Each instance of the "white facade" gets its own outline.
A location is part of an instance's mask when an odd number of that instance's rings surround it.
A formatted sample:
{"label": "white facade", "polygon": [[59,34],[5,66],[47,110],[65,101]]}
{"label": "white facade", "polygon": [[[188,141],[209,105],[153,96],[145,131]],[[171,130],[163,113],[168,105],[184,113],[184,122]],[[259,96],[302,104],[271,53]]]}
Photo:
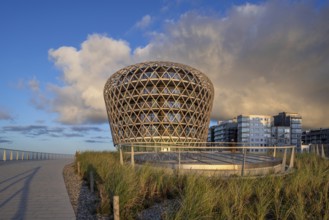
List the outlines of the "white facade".
{"label": "white facade", "polygon": [[270,146],[272,120],[272,116],[264,115],[240,115],[237,117],[238,127],[238,142],[242,142],[250,146]]}

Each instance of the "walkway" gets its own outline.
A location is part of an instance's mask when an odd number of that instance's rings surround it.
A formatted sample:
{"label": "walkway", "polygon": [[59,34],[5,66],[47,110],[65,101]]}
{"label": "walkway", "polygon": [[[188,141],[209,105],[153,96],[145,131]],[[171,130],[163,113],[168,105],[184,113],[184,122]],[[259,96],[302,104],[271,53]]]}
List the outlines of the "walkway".
{"label": "walkway", "polygon": [[23,161],[8,161],[6,162],[0,161],[0,220],[13,219],[66,219],[75,219],[75,215],[68,196],[62,174],[64,166],[72,162],[74,160],[66,159],[59,159],[55,160]]}

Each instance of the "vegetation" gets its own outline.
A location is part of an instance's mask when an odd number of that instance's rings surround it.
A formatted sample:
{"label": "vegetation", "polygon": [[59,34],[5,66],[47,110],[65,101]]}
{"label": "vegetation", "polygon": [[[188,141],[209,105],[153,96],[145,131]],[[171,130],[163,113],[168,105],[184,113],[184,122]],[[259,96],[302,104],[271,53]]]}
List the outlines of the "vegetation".
{"label": "vegetation", "polygon": [[120,214],[123,219],[134,219],[139,212],[155,203],[170,199],[175,199],[179,201],[177,207],[163,215],[163,219],[329,219],[329,161],[310,154],[297,155],[295,163],[296,171],[289,175],[277,177],[271,176],[254,179],[248,178],[244,179],[236,178],[223,179],[219,177],[210,177],[194,174],[180,174],[149,166],[148,165],[135,169],[128,165],[121,166],[118,160],[119,156],[117,153],[103,152],[85,152],[76,156],[81,165],[81,173],[85,179],[89,178],[88,172],[92,170],[96,174],[97,188],[101,196],[101,203],[97,212],[107,215],[112,215],[112,195],[120,195]]}

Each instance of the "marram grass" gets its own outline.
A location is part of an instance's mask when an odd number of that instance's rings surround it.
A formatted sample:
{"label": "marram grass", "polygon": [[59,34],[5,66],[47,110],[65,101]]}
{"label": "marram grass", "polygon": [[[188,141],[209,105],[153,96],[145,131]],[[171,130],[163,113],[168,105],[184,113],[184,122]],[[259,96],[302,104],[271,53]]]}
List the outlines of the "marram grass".
{"label": "marram grass", "polygon": [[255,179],[241,179],[237,178],[225,179],[218,177],[210,177],[194,174],[180,174],[147,165],[135,169],[128,165],[121,166],[119,162],[119,154],[111,152],[85,152],[78,155],[76,160],[80,162],[82,176],[88,180],[90,171],[95,172],[96,186],[101,197],[101,202],[98,209],[99,214],[112,215],[112,197],[117,194],[120,198],[120,214],[122,219],[135,219],[140,211],[158,202],[173,199],[178,206],[163,214],[162,219],[299,219],[329,219],[329,161],[312,154],[297,155],[295,163],[296,171],[289,175],[278,177],[271,176]]}

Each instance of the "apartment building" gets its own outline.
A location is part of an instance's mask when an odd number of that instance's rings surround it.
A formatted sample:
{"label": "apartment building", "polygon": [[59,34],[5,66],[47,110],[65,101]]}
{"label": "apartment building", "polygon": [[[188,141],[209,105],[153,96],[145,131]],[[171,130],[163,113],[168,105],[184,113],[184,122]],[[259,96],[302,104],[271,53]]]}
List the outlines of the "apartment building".
{"label": "apartment building", "polygon": [[301,145],[302,129],[302,118],[298,113],[294,113],[282,112],[277,115],[273,116],[274,120],[274,126],[283,126],[290,127],[291,131],[290,132],[290,144],[293,145],[297,146],[298,149]]}
{"label": "apartment building", "polygon": [[208,130],[208,133],[207,142],[215,142],[215,137],[214,132],[215,128],[219,125],[212,125],[214,126],[210,126]]}
{"label": "apartment building", "polygon": [[311,130],[303,132],[302,135],[302,140],[303,144],[329,144],[329,128],[323,129],[320,128],[320,129]]}
{"label": "apartment building", "polygon": [[[296,113],[282,112],[272,117],[268,115],[239,115],[235,119],[223,121],[219,121],[218,124],[209,128],[208,139],[209,142],[242,142],[249,146],[279,146],[294,145],[299,148],[301,144],[302,130],[301,131],[302,123],[302,117]],[[327,133],[320,135],[318,130],[310,134],[312,138],[305,135],[304,133],[305,139],[304,143],[309,143],[305,140],[313,140],[313,142],[320,139],[320,137],[327,137],[325,134],[328,134],[328,139],[329,141],[329,129],[327,129]]]}
{"label": "apartment building", "polygon": [[243,142],[250,146],[268,146],[270,143],[271,136],[272,116],[264,115],[240,115],[237,117],[238,131],[238,135],[237,133],[238,141],[239,142]]}
{"label": "apartment building", "polygon": [[233,120],[219,121],[218,120],[218,124],[214,129],[214,141],[217,142],[237,142],[237,120],[235,119],[231,119]]}
{"label": "apartment building", "polygon": [[270,138],[271,146],[284,146],[291,145],[291,128],[288,126],[272,126],[271,139]]}

